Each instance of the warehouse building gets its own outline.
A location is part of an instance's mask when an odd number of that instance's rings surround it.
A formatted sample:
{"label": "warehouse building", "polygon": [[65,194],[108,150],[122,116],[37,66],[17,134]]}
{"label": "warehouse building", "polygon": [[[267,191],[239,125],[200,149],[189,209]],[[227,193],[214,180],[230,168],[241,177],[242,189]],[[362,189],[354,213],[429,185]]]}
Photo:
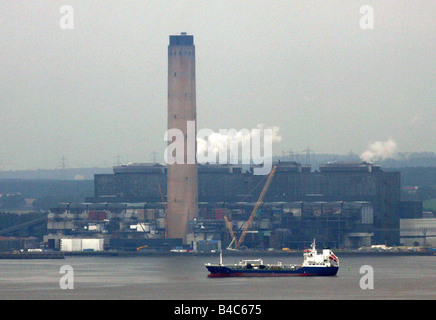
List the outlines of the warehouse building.
{"label": "warehouse building", "polygon": [[407,246],[424,246],[436,247],[436,218],[432,217],[433,218],[425,218],[403,219],[400,220],[400,230],[401,244]]}
{"label": "warehouse building", "polygon": [[[163,203],[113,204],[88,204],[64,204],[50,210],[47,223],[48,234],[44,239],[50,249],[58,249],[62,251],[76,251],[87,250],[100,251],[104,249],[133,250],[143,247],[148,249],[159,248],[169,249],[183,244],[182,239],[169,239],[166,234],[166,224],[165,207]],[[371,203],[363,201],[348,202],[342,201],[322,202],[316,201],[302,202],[264,202],[257,212],[244,242],[245,247],[258,249],[281,248],[300,248],[307,247],[315,237],[318,243],[326,246],[354,248],[371,245],[374,235],[374,211]],[[207,202],[199,202],[199,217],[189,221],[188,244],[195,250],[218,250],[229,245],[233,241],[229,228],[225,222],[224,217],[228,220],[235,237],[240,238],[244,227],[253,210],[254,202],[211,203]]]}

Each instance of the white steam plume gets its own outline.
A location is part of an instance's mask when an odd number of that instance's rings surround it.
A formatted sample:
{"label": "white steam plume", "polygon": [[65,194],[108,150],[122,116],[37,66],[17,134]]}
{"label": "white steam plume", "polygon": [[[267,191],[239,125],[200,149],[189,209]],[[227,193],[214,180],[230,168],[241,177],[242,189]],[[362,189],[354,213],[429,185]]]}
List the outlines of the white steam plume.
{"label": "white steam plume", "polygon": [[[275,126],[274,127],[264,128],[264,124],[257,124],[257,130],[242,129],[238,131],[234,129],[224,130],[225,133],[211,131],[206,137],[197,137],[197,156],[207,153],[211,153],[212,158],[216,158],[220,154],[229,154],[229,144],[233,142],[239,143],[241,145],[248,145],[249,147],[253,139],[262,139],[264,129],[272,129],[272,143],[276,143],[280,142],[282,138],[279,134],[279,127]],[[245,158],[241,160],[250,162],[248,158],[246,160],[243,153],[238,155]],[[233,162],[238,159],[229,159]],[[250,157],[250,153],[245,155]],[[250,159],[255,161],[257,159]]]}
{"label": "white steam plume", "polygon": [[395,158],[397,153],[397,145],[395,141],[391,139],[386,140],[388,141],[377,141],[371,144],[367,150],[361,154],[360,158],[364,161],[372,162],[380,160],[383,160],[391,158]]}

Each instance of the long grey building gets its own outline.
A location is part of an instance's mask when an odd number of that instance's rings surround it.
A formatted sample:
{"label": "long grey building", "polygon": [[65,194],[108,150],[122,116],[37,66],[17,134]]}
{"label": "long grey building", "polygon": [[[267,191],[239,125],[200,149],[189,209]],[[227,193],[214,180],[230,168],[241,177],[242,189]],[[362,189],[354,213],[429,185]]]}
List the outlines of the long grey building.
{"label": "long grey building", "polygon": [[[278,168],[266,195],[264,201],[273,203],[308,202],[312,203],[319,202],[366,202],[370,203],[373,211],[373,233],[372,242],[380,244],[399,244],[400,198],[400,172],[385,172],[378,166],[366,162],[344,163],[337,163],[322,165],[319,171],[311,172],[311,168],[294,162],[278,162]],[[159,164],[132,164],[114,167],[114,174],[95,174],[95,195],[86,201],[103,203],[142,202],[153,203],[167,201],[165,191],[167,187],[167,167]],[[225,208],[225,203],[252,203],[256,201],[266,181],[266,176],[253,175],[253,166],[249,167],[234,165],[198,165],[198,189],[199,203],[222,203]],[[355,237],[360,236],[356,230]],[[203,215],[200,209],[199,218]]]}

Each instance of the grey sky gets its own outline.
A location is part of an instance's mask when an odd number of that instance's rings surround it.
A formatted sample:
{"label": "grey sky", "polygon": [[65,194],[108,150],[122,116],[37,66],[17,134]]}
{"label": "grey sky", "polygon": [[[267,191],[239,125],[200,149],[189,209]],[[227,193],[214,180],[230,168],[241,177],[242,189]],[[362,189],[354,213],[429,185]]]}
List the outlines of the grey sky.
{"label": "grey sky", "polygon": [[[169,35],[185,31],[193,35],[196,48],[198,128],[210,128],[217,131],[221,128],[256,128],[258,124],[280,127],[281,142],[274,146],[275,155],[289,149],[300,151],[309,147],[317,153],[363,153],[372,142],[394,139],[400,151],[436,151],[436,72],[435,67],[436,23],[434,17],[436,0],[354,1],[301,1],[184,0],[104,1],[48,1],[0,0],[0,169],[56,168],[60,166],[60,158],[65,155],[68,167],[113,166],[119,153],[123,162],[146,162],[151,160],[154,149],[163,160],[167,105],[167,49]],[[63,30],[59,27],[60,7],[69,3],[74,9],[75,30]],[[361,6],[369,4],[374,7],[375,25],[373,30],[362,30],[359,25]]]}

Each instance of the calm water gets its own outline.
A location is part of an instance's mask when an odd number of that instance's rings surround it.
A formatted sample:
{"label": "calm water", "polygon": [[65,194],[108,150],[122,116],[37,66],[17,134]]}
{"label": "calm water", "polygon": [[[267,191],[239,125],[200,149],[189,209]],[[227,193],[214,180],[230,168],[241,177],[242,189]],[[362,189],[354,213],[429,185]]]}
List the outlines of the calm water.
{"label": "calm water", "polygon": [[[0,299],[174,299],[218,299],[222,300],[235,299],[241,300],[266,299],[436,299],[436,256],[366,257],[341,257],[341,269],[336,277],[245,278],[207,278],[207,271],[203,264],[210,262],[217,262],[219,257],[194,256],[149,256],[145,257],[68,257],[64,260],[0,260]],[[362,290],[359,285],[359,280],[363,275],[358,272],[362,265],[371,265],[374,270],[374,290]],[[61,265],[70,265],[74,271],[74,290],[60,290],[59,281],[64,274],[59,273]],[[298,264],[302,263],[302,257],[281,257],[264,257],[264,263],[275,263],[279,261]],[[224,263],[236,263],[243,257],[224,257]]]}

